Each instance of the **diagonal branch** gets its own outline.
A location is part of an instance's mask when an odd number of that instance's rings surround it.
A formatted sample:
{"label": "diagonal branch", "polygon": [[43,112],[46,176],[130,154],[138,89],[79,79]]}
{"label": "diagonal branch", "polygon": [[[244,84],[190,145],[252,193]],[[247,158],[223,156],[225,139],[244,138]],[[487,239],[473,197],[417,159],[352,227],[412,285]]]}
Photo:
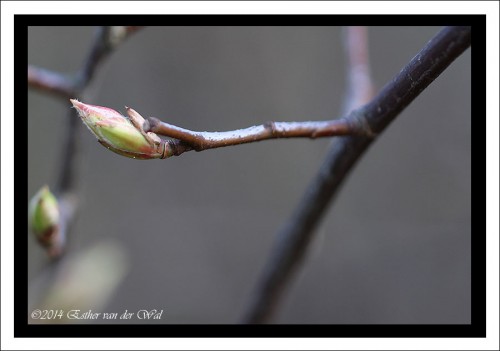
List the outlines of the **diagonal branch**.
{"label": "diagonal branch", "polygon": [[[245,323],[264,323],[270,320],[274,312],[286,286],[304,258],[315,231],[327,208],[348,173],[373,140],[362,136],[348,136],[339,139],[332,146],[323,164],[302,198],[289,220],[278,234],[275,245],[258,284],[255,295],[244,318]],[[471,45],[471,27],[445,27],[432,38],[429,42],[371,102],[360,108],[351,112],[351,116],[357,116],[365,120],[373,132],[379,134],[433,81],[459,56]]]}

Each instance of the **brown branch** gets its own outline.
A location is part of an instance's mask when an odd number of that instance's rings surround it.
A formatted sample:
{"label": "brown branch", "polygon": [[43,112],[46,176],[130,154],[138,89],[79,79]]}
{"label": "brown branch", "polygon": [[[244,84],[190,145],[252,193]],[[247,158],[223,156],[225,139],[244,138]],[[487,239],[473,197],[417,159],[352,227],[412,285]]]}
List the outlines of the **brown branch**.
{"label": "brown branch", "polygon": [[[324,162],[290,218],[278,235],[270,258],[259,281],[256,293],[244,318],[245,323],[264,323],[270,320],[282,296],[284,289],[290,281],[295,271],[304,258],[314,233],[330,202],[349,172],[373,140],[362,136],[347,136],[337,140],[332,146]],[[352,112],[350,116],[357,116],[364,119],[371,130],[378,134],[384,130],[395,117],[402,111],[461,54],[471,45],[471,27],[446,27],[437,34],[370,103]]]}
{"label": "brown branch", "polygon": [[358,134],[362,134],[367,132],[363,125],[359,124],[359,120],[354,118],[325,121],[291,122],[268,122],[264,124],[238,130],[219,132],[200,132],[184,129],[161,121],[153,117],[151,117],[146,120],[143,127],[146,132],[150,131],[160,135],[179,140],[190,146],[193,150],[200,151],[210,149],[260,141],[269,139],[284,138],[295,138],[300,137],[315,138],[336,136]]}

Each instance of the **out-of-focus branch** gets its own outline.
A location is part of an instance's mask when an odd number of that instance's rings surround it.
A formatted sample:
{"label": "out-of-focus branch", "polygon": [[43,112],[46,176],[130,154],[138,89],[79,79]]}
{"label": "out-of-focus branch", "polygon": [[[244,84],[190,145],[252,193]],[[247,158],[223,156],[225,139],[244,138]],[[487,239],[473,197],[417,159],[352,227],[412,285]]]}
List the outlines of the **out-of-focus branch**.
{"label": "out-of-focus branch", "polygon": [[[78,75],[77,83],[81,91],[86,87],[94,75],[97,68],[100,64],[117,46],[123,42],[132,34],[144,27],[132,26],[106,26],[104,27],[99,27],[96,34],[93,46],[83,66]],[[76,94],[73,98],[77,97]]]}
{"label": "out-of-focus branch", "polygon": [[104,58],[114,49],[131,35],[143,27],[139,26],[113,26],[111,27],[99,27],[91,50],[80,71],[74,76],[69,76],[32,65],[28,65],[28,87],[35,89],[61,97],[66,100],[77,97],[86,87],[93,76],[97,68]]}
{"label": "out-of-focus branch", "polygon": [[[309,186],[292,215],[278,235],[274,247],[258,284],[256,292],[244,318],[244,323],[264,323],[270,320],[282,296],[284,289],[291,280],[293,272],[297,269],[304,258],[314,233],[328,206],[348,173],[373,140],[362,136],[348,136],[337,139],[333,144],[317,175]],[[365,120],[371,130],[377,134],[383,131],[389,124],[405,108],[460,55],[471,45],[471,27],[445,27],[430,41],[372,101],[351,113]]]}
{"label": "out-of-focus branch", "polygon": [[344,106],[341,115],[346,115],[355,108],[367,103],[373,96],[373,84],[370,71],[369,51],[368,40],[368,31],[366,27],[357,26],[343,27],[343,36],[344,48],[347,60],[347,93],[344,99]]}
{"label": "out-of-focus branch", "polygon": [[[67,101],[71,98],[80,96],[93,78],[99,66],[103,61],[117,46],[142,27],[128,26],[116,26],[114,27],[98,27],[95,36],[92,46],[79,71],[75,76],[65,76],[55,72],[33,66],[28,65],[28,86],[54,95]],[[58,178],[55,189],[59,204],[61,214],[60,221],[60,231],[59,235],[61,248],[57,256],[54,255],[50,258],[57,259],[64,251],[64,247],[77,206],[77,197],[75,193],[75,181],[78,145],[80,124],[75,115],[76,110],[68,110],[67,126],[62,147],[61,163],[58,172]]]}
{"label": "out-of-focus branch", "polygon": [[66,99],[75,96],[75,80],[71,78],[58,73],[31,65],[28,65],[28,86],[45,92],[54,94]]}

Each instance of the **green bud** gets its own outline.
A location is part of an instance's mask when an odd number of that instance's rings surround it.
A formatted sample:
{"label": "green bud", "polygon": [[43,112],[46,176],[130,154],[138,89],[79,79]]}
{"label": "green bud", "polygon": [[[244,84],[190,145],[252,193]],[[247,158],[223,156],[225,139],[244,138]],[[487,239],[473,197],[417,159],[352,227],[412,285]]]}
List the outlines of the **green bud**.
{"label": "green bud", "polygon": [[130,108],[126,108],[129,119],[112,109],[104,107],[85,104],[74,99],[69,99],[78,112],[83,122],[96,137],[101,144],[110,150],[120,155],[136,159],[146,159],[165,158],[170,156],[166,142],[162,140],[155,134],[151,132],[144,132],[143,128],[144,118],[138,113]]}
{"label": "green bud", "polygon": [[59,229],[59,225],[60,213],[57,199],[55,197],[50,191],[48,186],[44,186],[30,201],[29,210],[29,216],[30,228],[40,242],[45,246],[51,246],[58,235]]}

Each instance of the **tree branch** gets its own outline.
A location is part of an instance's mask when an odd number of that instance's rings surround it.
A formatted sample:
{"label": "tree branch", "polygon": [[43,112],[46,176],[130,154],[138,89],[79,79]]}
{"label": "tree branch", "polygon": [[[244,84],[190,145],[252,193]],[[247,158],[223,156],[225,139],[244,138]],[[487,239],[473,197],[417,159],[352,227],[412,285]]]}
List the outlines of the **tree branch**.
{"label": "tree branch", "polygon": [[[291,279],[294,272],[302,261],[313,238],[313,234],[328,206],[344,179],[356,162],[372,142],[372,139],[361,136],[347,136],[337,140],[332,146],[324,162],[312,183],[309,186],[292,215],[277,237],[270,259],[267,263],[258,285],[256,293],[244,319],[245,323],[263,323],[269,321],[276,309],[285,287]],[[396,116],[405,108],[460,55],[471,45],[471,27],[446,27],[436,35],[370,103],[352,112],[351,115],[364,119],[371,130],[378,134],[383,131]]]}

